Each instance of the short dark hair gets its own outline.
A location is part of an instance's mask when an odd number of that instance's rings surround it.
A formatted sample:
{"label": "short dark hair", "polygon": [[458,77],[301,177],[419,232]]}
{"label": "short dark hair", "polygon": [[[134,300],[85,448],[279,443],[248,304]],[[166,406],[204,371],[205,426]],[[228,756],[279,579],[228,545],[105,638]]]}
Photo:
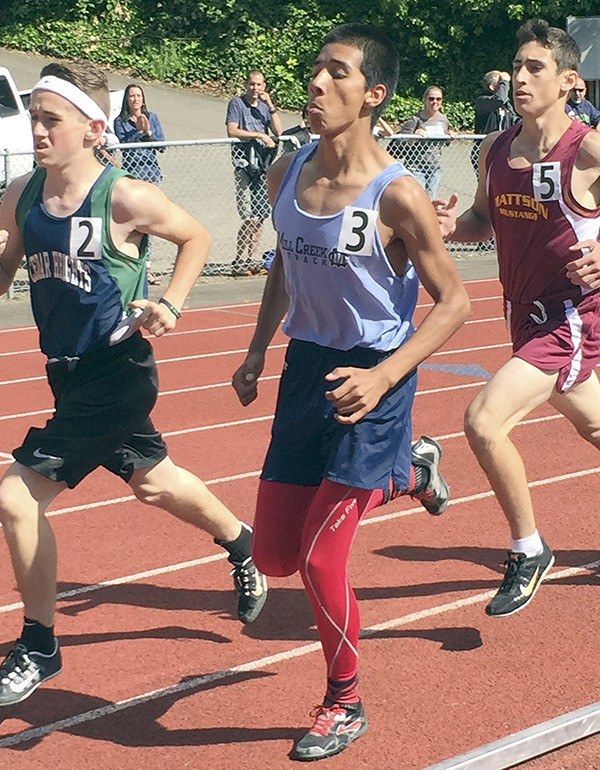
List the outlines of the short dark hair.
{"label": "short dark hair", "polygon": [[367,89],[379,84],[385,85],[387,92],[386,96],[382,103],[373,109],[371,120],[372,126],[383,113],[396,90],[399,74],[399,56],[395,45],[384,31],[379,28],[367,24],[357,23],[347,23],[335,27],[326,35],[323,41],[323,46],[335,43],[346,44],[356,48],[362,52],[363,57],[360,69],[365,78]]}
{"label": "short dark hair", "polygon": [[85,93],[96,102],[108,119],[110,112],[110,101],[107,75],[93,64],[86,61],[67,63],[52,62],[44,66],[40,73],[40,77],[55,76],[74,85]]}
{"label": "short dark hair", "polygon": [[551,27],[548,22],[542,19],[531,19],[523,24],[516,32],[520,47],[529,42],[536,42],[547,49],[551,50],[559,73],[567,69],[578,70],[580,65],[580,51],[574,39],[565,31],[559,28]]}

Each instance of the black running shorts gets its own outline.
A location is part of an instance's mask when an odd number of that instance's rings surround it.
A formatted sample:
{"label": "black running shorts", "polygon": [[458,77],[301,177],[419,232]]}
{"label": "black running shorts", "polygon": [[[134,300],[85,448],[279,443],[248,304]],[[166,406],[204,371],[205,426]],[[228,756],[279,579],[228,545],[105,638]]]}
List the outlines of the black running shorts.
{"label": "black running shorts", "polygon": [[14,458],[20,463],[55,481],[63,481],[72,488],[94,469],[101,465],[128,482],[136,469],[153,467],[167,456],[167,449],[160,433],[155,429],[149,416],[158,395],[158,377],[151,344],[138,333],[121,343],[85,355],[78,359],[50,360],[46,365],[48,380],[55,398],[55,412],[43,428],[31,428],[21,446],[13,451]]}

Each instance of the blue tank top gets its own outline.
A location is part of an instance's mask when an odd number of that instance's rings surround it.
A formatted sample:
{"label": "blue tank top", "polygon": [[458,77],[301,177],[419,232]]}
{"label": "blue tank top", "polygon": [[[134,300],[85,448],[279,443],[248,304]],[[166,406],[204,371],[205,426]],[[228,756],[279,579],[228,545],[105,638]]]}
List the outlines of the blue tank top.
{"label": "blue tank top", "polygon": [[108,165],[101,173],[77,211],[65,217],[57,217],[46,211],[42,199],[45,171],[38,167],[25,188],[17,205],[17,222],[21,231],[29,276],[32,310],[40,335],[41,351],[50,358],[72,357],[79,356],[108,344],[108,336],[122,319],[129,301],[143,297],[147,237],[143,238],[138,259],[124,254],[114,246],[110,233],[112,191],[116,182],[125,173]]}
{"label": "blue tank top", "polygon": [[396,177],[410,175],[401,163],[394,162],[381,171],[351,205],[331,216],[316,216],[301,210],[296,197],[296,186],[304,163],[315,150],[315,145],[307,145],[297,151],[283,179],[273,207],[273,222],[278,235],[283,261],[289,306],[283,329],[290,337],[341,350],[348,350],[357,346],[388,352],[397,348],[413,334],[412,318],[417,299],[419,282],[413,265],[409,262],[404,274],[399,277],[390,264],[381,241],[377,227],[379,201],[387,185]]}

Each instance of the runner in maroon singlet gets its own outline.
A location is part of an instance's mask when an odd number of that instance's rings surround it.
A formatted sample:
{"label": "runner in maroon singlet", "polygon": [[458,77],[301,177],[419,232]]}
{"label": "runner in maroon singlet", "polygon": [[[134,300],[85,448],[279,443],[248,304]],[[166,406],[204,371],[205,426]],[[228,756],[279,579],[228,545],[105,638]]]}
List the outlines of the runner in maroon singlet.
{"label": "runner in maroon singlet", "polygon": [[465,431],[473,451],[487,475],[510,526],[512,539],[502,586],[485,609],[490,616],[505,616],[524,608],[555,561],[552,551],[538,532],[523,463],[509,435],[517,423],[534,408],[547,401],[571,421],[581,436],[600,449],[600,385],[594,370],[600,359],[600,135],[565,115],[565,102],[578,76],[579,50],[570,35],[542,20],[530,20],[517,31],[519,47],[513,63],[513,90],[516,109],[523,121],[502,133],[490,134],[481,145],[480,180],[473,205],[458,218],[456,194],[448,201],[434,201],[443,235],[454,241],[471,242],[495,237],[507,321],[513,345],[513,355],[473,400],[465,416]]}

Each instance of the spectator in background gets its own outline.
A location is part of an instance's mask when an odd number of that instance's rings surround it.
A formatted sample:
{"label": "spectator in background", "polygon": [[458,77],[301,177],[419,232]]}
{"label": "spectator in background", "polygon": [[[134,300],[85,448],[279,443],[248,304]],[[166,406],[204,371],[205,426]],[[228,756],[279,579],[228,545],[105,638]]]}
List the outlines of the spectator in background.
{"label": "spectator in background", "polygon": [[600,131],[600,111],[590,101],[585,98],[587,90],[586,83],[582,78],[578,77],[574,87],[571,91],[566,106],[566,111],[570,118],[576,119],[585,124]]}
{"label": "spectator in background", "polygon": [[501,131],[511,126],[519,120],[510,100],[509,92],[511,79],[509,72],[494,70],[485,73],[483,81],[484,93],[475,100],[475,134],[487,134],[497,131]]}
{"label": "spectator in background", "polygon": [[227,136],[243,140],[258,140],[232,144],[232,159],[234,170],[237,209],[242,222],[237,235],[236,255],[232,265],[234,275],[241,275],[260,271],[262,264],[255,262],[264,220],[270,215],[266,181],[266,170],[276,148],[272,134],[276,137],[282,133],[282,125],[270,95],[267,91],[263,73],[255,69],[248,74],[245,93],[232,99],[228,105],[226,117]]}
{"label": "spectator in background", "polygon": [[[509,94],[511,80],[511,76],[507,71],[492,70],[484,74],[483,83],[484,93],[475,100],[475,134],[487,134],[497,131],[502,131],[518,122],[519,118],[512,105]],[[482,140],[474,140],[471,152],[471,162],[477,178],[479,174],[478,164],[479,150]]]}
{"label": "spectator in background", "polygon": [[[120,144],[165,141],[165,136],[157,114],[147,109],[144,91],[138,83],[130,83],[125,88],[122,105],[121,112],[114,120],[114,132]],[[163,177],[157,158],[156,149],[151,147],[126,150],[122,150],[122,168],[133,176],[143,180],[158,184],[162,181]],[[147,282],[151,285],[160,285],[160,280],[151,270],[151,246],[149,241]]]}
{"label": "spectator in background", "polygon": [[[120,115],[115,118],[114,125],[114,132],[121,144],[128,143],[153,142],[166,140],[158,117],[156,113],[148,111],[143,90],[139,84],[131,83],[125,89],[122,107]],[[141,148],[122,151],[122,167],[128,172],[138,178],[155,183],[160,183],[163,177],[154,148]]]}
{"label": "spectator in background", "polygon": [[436,197],[441,177],[441,163],[442,143],[434,139],[450,135],[447,116],[441,112],[443,100],[443,92],[440,86],[431,85],[427,87],[423,95],[424,109],[407,120],[401,125],[400,133],[410,133],[424,137],[433,138],[431,142],[418,143],[407,162],[409,169],[425,189],[431,199]]}
{"label": "spectator in background", "polygon": [[284,152],[294,151],[305,144],[311,142],[311,129],[307,122],[307,103],[302,107],[300,123],[281,132],[281,136],[290,138],[282,143]]}
{"label": "spectator in background", "polygon": [[395,132],[391,125],[382,117],[380,116],[373,127],[372,132],[376,139],[386,138],[394,135]]}

